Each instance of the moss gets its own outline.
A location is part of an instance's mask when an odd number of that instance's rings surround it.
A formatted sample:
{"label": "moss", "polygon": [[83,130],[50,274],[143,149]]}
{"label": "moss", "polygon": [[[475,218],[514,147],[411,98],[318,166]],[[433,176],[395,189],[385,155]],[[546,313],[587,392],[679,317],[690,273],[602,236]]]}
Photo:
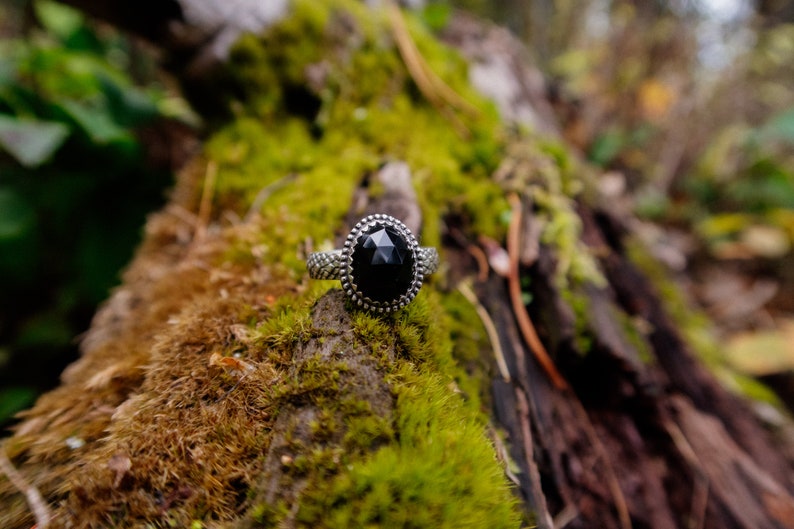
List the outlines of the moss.
{"label": "moss", "polygon": [[370,456],[351,463],[346,471],[327,481],[313,483],[302,498],[297,517],[298,527],[366,527],[374,524],[380,527],[496,528],[518,526],[514,499],[507,488],[501,469],[495,463],[493,451],[484,435],[483,424],[467,410],[459,396],[450,393],[444,378],[434,373],[423,372],[408,364],[404,364],[388,377],[397,398],[395,419],[399,442],[386,445]]}
{"label": "moss", "polygon": [[395,436],[395,432],[389,419],[373,415],[358,416],[352,415],[348,415],[346,422],[346,432],[342,443],[347,447],[360,451],[369,449],[380,444],[393,441]]}
{"label": "moss", "polygon": [[593,345],[593,331],[589,323],[592,318],[591,306],[589,301],[578,285],[569,285],[565,288],[560,290],[560,295],[573,312],[574,316],[574,345],[576,352],[582,355],[586,355],[591,349]]}
{"label": "moss", "polygon": [[504,190],[525,195],[533,208],[533,221],[541,225],[541,242],[553,249],[557,262],[555,287],[562,292],[587,283],[603,287],[607,282],[599,268],[592,249],[587,247],[582,240],[582,224],[577,209],[577,199],[592,192],[588,169],[568,155],[563,145],[547,140],[543,140],[531,134],[523,133],[513,137],[507,151],[507,158],[498,172]]}
{"label": "moss", "polygon": [[451,353],[455,365],[458,370],[455,379],[457,386],[473,407],[482,407],[491,400],[494,358],[492,347],[482,323],[473,306],[457,290],[442,296],[440,311],[444,316],[444,324],[447,329],[452,346]]}
{"label": "moss", "polygon": [[251,509],[250,514],[253,519],[264,527],[276,527],[280,521],[284,519],[289,514],[289,508],[285,501],[274,504],[264,503],[260,503]]}
{"label": "moss", "polygon": [[638,354],[638,359],[645,364],[649,365],[655,363],[656,358],[652,347],[647,338],[647,335],[650,331],[648,322],[628,315],[623,311],[613,305],[613,314],[616,321],[620,324],[623,331],[623,335]]}
{"label": "moss", "polygon": [[394,414],[388,419],[375,414],[367,403],[349,397],[342,401],[325,401],[322,405],[343,413],[346,432],[342,439],[343,455],[336,460],[319,460],[313,451],[300,460],[307,473],[308,484],[300,499],[297,521],[298,527],[346,527],[376,524],[381,527],[515,527],[519,524],[516,505],[485,432],[486,418],[480,413],[479,398],[469,399],[455,389],[456,379],[472,385],[471,380],[452,358],[453,345],[448,317],[432,317],[442,313],[438,294],[428,293],[421,296],[405,310],[389,316],[377,316],[359,311],[352,316],[355,339],[362,346],[375,351],[385,348],[397,354],[373,355],[395,400]]}
{"label": "moss", "polygon": [[289,358],[284,358],[294,345],[306,340],[310,331],[310,325],[308,311],[292,310],[285,310],[261,323],[253,333],[252,340],[260,344],[266,352],[269,359],[278,363],[285,364],[289,362]]}
{"label": "moss", "polygon": [[300,403],[308,400],[315,403],[325,395],[335,396],[339,390],[340,374],[349,369],[343,361],[332,362],[316,356],[309,359],[297,366],[295,374],[277,388],[275,398],[293,403]]}
{"label": "moss", "polygon": [[374,316],[367,312],[361,311],[356,311],[353,316],[352,321],[352,329],[358,339],[363,342],[368,343],[372,349],[376,350],[380,349],[383,344],[383,337],[387,335],[388,331],[388,326],[384,319],[379,317]]}
{"label": "moss", "polygon": [[[278,525],[299,501],[298,517],[303,526],[344,526],[345,521],[382,522],[383,526],[466,527],[518,527],[517,507],[487,437],[478,384],[454,358],[457,341],[462,356],[473,358],[476,339],[445,314],[445,298],[430,282],[407,309],[385,317],[353,311],[351,333],[314,327],[310,309],[331,284],[307,281],[304,258],[307,248],[331,247],[361,177],[393,158],[409,163],[425,218],[423,245],[441,245],[441,219],[450,213],[466,220],[470,231],[499,239],[505,234],[504,212],[509,210],[501,188],[490,179],[507,146],[495,110],[468,87],[464,60],[437,42],[416,18],[407,17],[411,34],[433,70],[481,111],[478,116],[458,115],[465,133],[421,96],[406,70],[381,14],[354,0],[297,1],[292,15],[263,35],[244,37],[232,54],[230,69],[233,121],[212,132],[200,160],[181,176],[177,205],[195,212],[202,192],[213,196],[211,225],[204,240],[190,240],[191,230],[164,212],[154,224],[127,280],[145,295],[116,320],[130,324],[121,331],[107,324],[114,339],[92,346],[73,377],[68,408],[51,396],[36,412],[63,421],[47,442],[18,448],[17,457],[73,461],[64,474],[78,467],[81,483],[66,484],[62,474],[41,489],[94,526],[116,519],[119,526],[149,523],[156,526],[230,523],[244,511],[261,526]],[[384,413],[345,385],[351,373],[346,358],[350,347],[364,348],[387,390],[394,413]],[[280,434],[294,456],[285,457],[284,491],[299,481],[307,487],[300,497],[263,501],[256,490],[270,449]],[[74,431],[89,444],[77,459],[62,444],[80,415],[100,418]],[[315,411],[306,424],[308,439],[294,426],[275,433],[276,424],[304,405]],[[118,488],[106,462],[120,452],[133,462]],[[327,357],[295,358],[309,342],[328,347]],[[202,190],[202,178],[208,165],[218,171],[213,190]],[[96,391],[89,374],[110,372]],[[238,358],[254,367],[250,373],[233,367]],[[473,322],[471,312],[460,306],[458,314]],[[214,352],[223,359],[218,366],[210,362]],[[70,498],[52,491],[74,489]]]}
{"label": "moss", "polygon": [[[391,38],[391,31],[378,10],[370,10],[357,2],[304,2],[296,2],[295,12],[286,23],[277,25],[264,36],[244,38],[231,56],[236,84],[242,88],[243,97],[235,106],[240,117],[209,140],[208,157],[218,163],[218,196],[238,210],[246,208],[265,187],[293,174],[297,180],[272,192],[260,211],[268,228],[268,241],[262,241],[273,257],[285,257],[274,250],[298,244],[296,233],[319,242],[332,239],[328,227],[337,226],[346,212],[353,189],[364,174],[376,168],[385,159],[402,159],[414,170],[416,187],[427,219],[437,219],[453,211],[469,217],[474,231],[499,238],[504,230],[499,211],[507,209],[501,190],[488,178],[497,165],[504,148],[495,109],[472,91],[467,81],[465,62],[454,52],[440,44],[412,15],[408,17],[413,38],[435,72],[482,111],[478,117],[462,116],[469,135],[463,142],[457,129],[416,92]],[[289,109],[289,90],[308,85],[311,68],[322,68],[324,82],[314,91],[322,107],[310,117]],[[439,224],[425,222],[424,243],[436,246],[440,241]],[[300,261],[289,259],[283,264],[299,273]],[[284,236],[273,240],[280,226],[284,226]]]}
{"label": "moss", "polygon": [[[296,433],[288,433],[286,440],[294,457],[288,463],[287,475],[304,480],[305,485],[298,498],[297,527],[346,527],[376,524],[380,527],[518,527],[518,508],[485,432],[486,419],[479,408],[479,399],[469,399],[455,389],[456,379],[472,384],[454,359],[450,318],[441,316],[441,295],[425,291],[406,309],[390,316],[354,311],[351,316],[351,347],[362,348],[381,373],[394,402],[394,411],[386,416],[373,410],[371,403],[351,393],[343,354],[339,359],[311,356],[292,367],[290,376],[283,378],[273,390],[277,408],[311,403],[317,410],[308,424],[311,442],[299,441]],[[262,526],[272,526],[287,516],[277,500],[274,507],[258,502],[249,515]],[[310,340],[319,345],[322,337],[338,338],[336,329],[312,328]],[[262,331],[270,327],[268,323],[258,326],[259,343],[277,343]]]}
{"label": "moss", "polygon": [[[305,488],[298,499],[297,527],[345,527],[375,524],[381,527],[517,527],[520,521],[515,501],[485,433],[486,418],[479,410],[479,398],[469,399],[455,389],[457,380],[473,384],[454,358],[451,326],[459,322],[442,315],[441,295],[425,291],[408,308],[395,314],[379,316],[355,310],[351,316],[352,342],[376,354],[372,355],[394,399],[394,412],[386,417],[374,412],[369,402],[339,389],[346,369],[344,362],[311,357],[295,366],[293,375],[282,380],[274,391],[279,407],[309,401],[320,410],[309,425],[314,445],[291,444],[295,457],[289,464],[289,475],[306,479]],[[274,507],[259,503],[250,514],[261,526],[271,526],[284,518],[284,510],[277,501]],[[257,327],[264,344],[278,342],[262,331],[271,325],[266,323]],[[319,328],[313,330],[311,340],[318,340],[325,334],[337,331]],[[275,321],[284,317],[274,313]]]}

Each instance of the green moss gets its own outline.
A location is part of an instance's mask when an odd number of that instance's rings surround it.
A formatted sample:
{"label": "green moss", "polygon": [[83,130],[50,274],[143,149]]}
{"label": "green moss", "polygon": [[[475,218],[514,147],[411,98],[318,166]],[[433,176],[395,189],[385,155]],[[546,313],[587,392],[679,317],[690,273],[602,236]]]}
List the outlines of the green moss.
{"label": "green moss", "polygon": [[362,416],[347,415],[346,426],[347,430],[344,437],[343,442],[345,446],[358,451],[366,450],[383,443],[393,441],[395,435],[391,422],[386,418],[374,415],[370,414]]}
{"label": "green moss", "polygon": [[589,323],[592,319],[592,314],[589,300],[580,289],[578,285],[570,285],[569,283],[568,287],[560,290],[560,295],[574,313],[574,345],[577,352],[582,355],[586,355],[591,350],[593,343],[593,332]]}
{"label": "green moss", "polygon": [[[297,527],[362,527],[373,524],[383,527],[519,527],[518,508],[486,433],[487,418],[480,411],[478,397],[471,399],[456,390],[457,380],[477,388],[453,357],[452,327],[461,323],[443,315],[440,294],[424,291],[408,308],[395,314],[378,316],[354,310],[352,327],[355,346],[369,349],[393,398],[394,412],[385,416],[374,412],[370,403],[340,389],[347,367],[345,363],[315,356],[302,361],[273,389],[278,408],[309,403],[319,410],[309,425],[311,446],[287,433],[286,440],[295,458],[287,463],[287,475],[305,480],[306,485],[298,497]],[[308,313],[307,303],[298,303],[295,314],[274,312],[272,320],[259,326],[257,343],[276,345],[306,338],[308,332],[313,340],[335,335],[336,330],[312,329],[305,323]],[[276,525],[288,515],[285,504],[277,502],[272,506],[259,503],[251,511],[251,517],[264,527]],[[467,313],[465,306],[459,306],[458,313]],[[475,347],[466,354],[476,356]]]}
{"label": "green moss", "polygon": [[493,450],[485,436],[482,422],[470,413],[460,397],[450,393],[444,378],[431,372],[423,372],[408,364],[404,364],[388,377],[396,397],[396,429],[399,442],[386,445],[370,456],[351,463],[346,471],[327,481],[314,483],[302,499],[297,517],[299,527],[365,527],[375,524],[379,527],[490,528],[519,526],[514,500],[494,459]]}
{"label": "green moss", "polygon": [[363,312],[353,313],[353,329],[357,343],[374,351],[391,349],[396,355],[373,355],[396,402],[393,414],[389,418],[374,414],[368,402],[349,397],[341,399],[331,397],[323,388],[334,387],[339,367],[330,363],[311,360],[299,367],[297,378],[300,383],[292,385],[292,398],[306,390],[318,391],[329,398],[313,400],[321,407],[343,415],[345,433],[341,441],[342,453],[331,459],[325,451],[312,450],[294,461],[309,482],[300,500],[297,522],[300,527],[362,527],[372,523],[382,527],[517,527],[519,523],[515,500],[508,487],[485,432],[486,418],[481,414],[478,398],[468,399],[456,389],[456,379],[477,388],[454,360],[449,318],[442,315],[439,296],[432,292],[421,296],[406,309],[390,316],[377,316]]}
{"label": "green moss", "polygon": [[304,341],[308,338],[310,327],[310,323],[309,316],[307,311],[294,310],[278,313],[277,315],[266,320],[257,328],[253,337],[254,341],[261,342],[265,347],[272,349],[281,350],[292,347],[297,343]]}
{"label": "green moss", "polygon": [[388,326],[383,318],[374,316],[368,312],[362,311],[357,311],[353,314],[352,321],[352,329],[356,336],[361,342],[370,344],[370,347],[375,350],[380,349],[383,342],[383,337],[388,335]]}
{"label": "green moss", "polygon": [[263,503],[258,504],[250,510],[250,514],[253,519],[264,527],[276,527],[280,521],[284,519],[289,514],[289,508],[285,501],[280,501],[275,504]]}
{"label": "green moss", "polygon": [[444,295],[441,299],[441,309],[452,346],[451,354],[457,370],[455,380],[460,390],[471,403],[472,407],[481,407],[490,401],[494,361],[492,345],[474,306],[457,290]]}
{"label": "green moss", "polygon": [[620,324],[623,331],[623,335],[633,347],[638,355],[639,360],[645,364],[651,364],[655,363],[655,356],[652,347],[647,338],[647,333],[650,331],[648,322],[635,317],[631,317],[623,311],[614,306],[612,307],[615,320]]}
{"label": "green moss", "polygon": [[[230,105],[238,117],[208,140],[205,157],[217,166],[215,211],[233,210],[242,217],[255,204],[259,232],[225,255],[229,261],[247,266],[260,266],[297,281],[306,277],[303,249],[308,240],[316,250],[330,248],[362,177],[390,159],[404,160],[410,167],[425,219],[422,244],[438,246],[441,241],[441,218],[452,213],[466,220],[471,231],[499,239],[505,235],[504,213],[509,211],[502,188],[490,178],[504,153],[505,145],[495,108],[476,95],[468,84],[465,62],[454,52],[438,43],[416,18],[407,16],[411,34],[428,64],[450,86],[480,110],[478,117],[460,114],[454,122],[445,117],[417,91],[392,40],[391,29],[379,13],[356,1],[296,1],[293,16],[264,35],[244,37],[232,54],[232,76],[241,96]],[[387,418],[374,412],[369,404],[341,391],[347,366],[343,360],[311,358],[292,368],[272,389],[277,409],[308,404],[320,410],[309,426],[315,447],[303,446],[291,437],[296,454],[288,472],[301,475],[307,484],[300,500],[299,525],[317,527],[346,527],[378,522],[384,527],[518,527],[517,507],[487,437],[480,396],[486,392],[470,374],[481,375],[483,367],[467,370],[479,357],[484,333],[474,335],[462,325],[480,326],[472,309],[458,304],[457,316],[446,316],[441,296],[429,284],[406,309],[384,317],[353,310],[352,327],[355,346],[368,348],[393,396],[396,412]],[[311,340],[331,339],[328,330],[311,328],[310,306],[330,285],[317,282],[310,290],[285,296],[268,307],[270,317],[251,330],[253,345],[278,366],[289,367],[294,349]],[[284,504],[257,505],[250,514],[265,527],[285,518]],[[323,82],[309,83],[308,73],[320,67]],[[465,366],[456,362],[456,355],[468,359]],[[466,314],[463,323],[453,318]]]}
{"label": "green moss", "polygon": [[[412,16],[407,16],[412,36],[434,72],[481,111],[478,117],[460,116],[469,136],[462,139],[460,130],[417,92],[391,37],[391,29],[378,12],[353,1],[296,2],[294,15],[264,35],[244,37],[232,54],[232,76],[243,97],[234,103],[238,118],[208,141],[207,157],[218,164],[217,194],[223,202],[220,206],[243,212],[264,191],[268,195],[260,211],[268,239],[262,242],[265,263],[277,262],[298,275],[303,265],[290,249],[309,237],[317,244],[332,240],[333,230],[347,211],[353,190],[364,174],[390,159],[404,159],[414,171],[415,183],[425,215],[424,244],[439,245],[440,227],[436,220],[449,213],[459,213],[469,220],[474,231],[498,238],[505,231],[500,216],[507,208],[500,188],[489,178],[501,157],[504,147],[497,112],[468,86],[465,62],[452,50],[443,46]],[[311,86],[307,72],[322,66],[325,81],[312,92],[295,94],[299,87]],[[309,101],[302,109],[294,109],[290,99],[299,96]],[[304,114],[314,98],[319,106],[316,114]],[[289,185],[277,185],[290,178]]]}
{"label": "green moss", "polygon": [[305,403],[321,404],[323,396],[330,396],[334,399],[339,391],[340,374],[349,369],[343,361],[332,362],[316,356],[309,359],[300,364],[295,375],[280,385],[275,398],[296,404]]}

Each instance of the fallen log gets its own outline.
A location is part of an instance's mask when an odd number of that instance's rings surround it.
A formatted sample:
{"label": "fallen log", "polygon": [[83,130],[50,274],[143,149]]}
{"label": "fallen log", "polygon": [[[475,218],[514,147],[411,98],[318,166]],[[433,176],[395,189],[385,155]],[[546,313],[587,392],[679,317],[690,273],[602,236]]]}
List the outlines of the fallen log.
{"label": "fallen log", "polygon": [[[194,58],[184,82],[202,84],[202,101],[228,110],[221,124],[214,125],[200,155],[181,171],[169,204],[147,222],[145,239],[119,287],[97,315],[82,344],[82,357],[64,373],[61,386],[40,398],[4,445],[0,519],[2,527],[365,527],[610,527],[782,528],[794,526],[792,463],[743,398],[725,390],[698,360],[650,274],[639,265],[647,258],[628,224],[595,190],[596,176],[560,138],[539,77],[508,33],[461,15],[450,20],[439,39],[414,15],[349,1],[297,2],[256,29],[239,23],[253,3],[240,2],[233,21],[185,0],[153,13],[150,28],[172,29],[176,18],[190,30],[191,19],[206,38],[180,40]],[[370,313],[351,304],[337,284],[309,279],[304,261],[311,251],[339,248],[354,222],[372,212],[396,215],[442,255],[442,269],[406,308],[391,314]],[[472,88],[471,81],[487,93],[490,75],[494,104]]]}

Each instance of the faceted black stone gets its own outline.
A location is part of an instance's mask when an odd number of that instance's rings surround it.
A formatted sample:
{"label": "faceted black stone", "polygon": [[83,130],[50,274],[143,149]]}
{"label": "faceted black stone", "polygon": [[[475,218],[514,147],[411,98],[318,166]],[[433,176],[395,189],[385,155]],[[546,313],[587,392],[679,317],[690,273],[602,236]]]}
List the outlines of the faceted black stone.
{"label": "faceted black stone", "polygon": [[413,272],[414,258],[407,242],[394,227],[374,227],[373,232],[363,234],[358,237],[352,256],[352,278],[360,293],[374,301],[388,302],[398,299],[400,295],[408,293],[413,281]]}

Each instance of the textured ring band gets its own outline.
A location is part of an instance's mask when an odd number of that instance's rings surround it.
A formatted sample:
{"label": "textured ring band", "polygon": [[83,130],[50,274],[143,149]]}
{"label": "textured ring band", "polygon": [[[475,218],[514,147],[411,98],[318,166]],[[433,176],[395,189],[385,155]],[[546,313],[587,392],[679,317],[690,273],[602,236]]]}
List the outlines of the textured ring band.
{"label": "textured ring band", "polygon": [[357,223],[348,235],[343,248],[326,252],[311,253],[306,261],[310,277],[316,279],[340,279],[344,291],[358,306],[377,312],[391,312],[399,309],[411,302],[418,292],[425,277],[439,269],[439,256],[435,248],[421,247],[409,229],[399,219],[383,214],[374,214],[366,217]]}

